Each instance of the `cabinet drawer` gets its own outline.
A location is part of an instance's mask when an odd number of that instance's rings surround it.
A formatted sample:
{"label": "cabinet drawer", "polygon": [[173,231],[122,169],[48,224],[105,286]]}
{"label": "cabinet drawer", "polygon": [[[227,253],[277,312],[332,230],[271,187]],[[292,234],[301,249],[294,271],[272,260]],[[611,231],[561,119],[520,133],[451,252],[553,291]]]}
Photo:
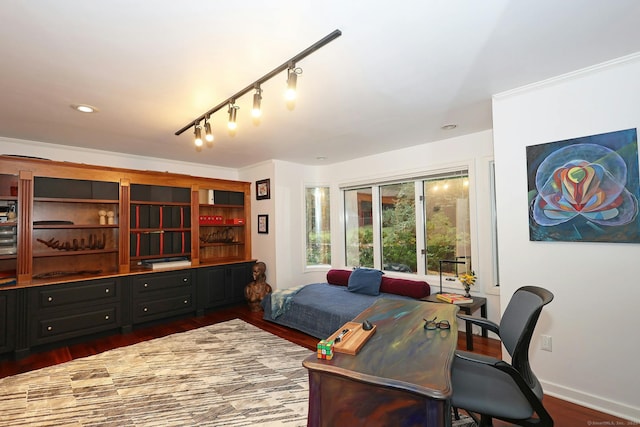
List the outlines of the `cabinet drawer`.
{"label": "cabinet drawer", "polygon": [[181,295],[138,302],[135,304],[134,319],[136,323],[175,315],[195,311],[195,307],[193,299],[193,295],[191,293]]}
{"label": "cabinet drawer", "polygon": [[58,308],[82,303],[91,305],[104,304],[110,302],[114,302],[119,300],[119,294],[116,280],[99,280],[97,281],[72,283],[63,285],[51,285],[30,290],[33,306],[39,309]]}
{"label": "cabinet drawer", "polygon": [[35,345],[94,333],[100,331],[113,329],[120,326],[120,312],[119,307],[114,305],[63,315],[50,316],[37,318],[33,320],[32,329],[32,345]]}
{"label": "cabinet drawer", "polygon": [[134,299],[137,296],[142,296],[146,294],[174,289],[187,289],[191,292],[192,283],[190,271],[180,271],[182,272],[169,273],[165,273],[158,275],[146,275],[135,279],[133,283],[133,287]]}

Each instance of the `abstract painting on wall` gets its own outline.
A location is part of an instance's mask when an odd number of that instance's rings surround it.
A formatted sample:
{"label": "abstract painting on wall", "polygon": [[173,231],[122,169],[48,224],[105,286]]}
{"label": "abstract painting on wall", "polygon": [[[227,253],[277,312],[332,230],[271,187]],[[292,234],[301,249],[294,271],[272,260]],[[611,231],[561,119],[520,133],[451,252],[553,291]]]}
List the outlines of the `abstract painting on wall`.
{"label": "abstract painting on wall", "polygon": [[526,147],[528,179],[530,241],[613,242],[640,243],[640,217],[638,213],[638,202],[640,194],[637,133],[635,128]]}

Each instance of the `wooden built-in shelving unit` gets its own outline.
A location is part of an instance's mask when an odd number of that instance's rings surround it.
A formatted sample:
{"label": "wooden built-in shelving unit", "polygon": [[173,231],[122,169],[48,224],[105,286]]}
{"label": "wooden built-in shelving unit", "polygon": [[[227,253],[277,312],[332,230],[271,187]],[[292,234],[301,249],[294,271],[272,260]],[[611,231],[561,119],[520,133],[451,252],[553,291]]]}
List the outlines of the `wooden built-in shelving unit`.
{"label": "wooden built-in shelving unit", "polygon": [[[250,206],[250,184],[245,182],[197,177],[187,175],[116,168],[0,155],[0,207],[10,203],[16,205],[17,221],[13,223],[0,223],[0,231],[12,226],[17,228],[17,249],[15,254],[0,254],[0,270],[5,276],[14,270],[18,286],[100,277],[144,271],[143,260],[172,257],[188,257],[193,267],[247,261],[251,259]],[[217,217],[217,223],[202,221],[200,217]],[[100,223],[100,210],[108,213],[104,223]]]}
{"label": "wooden built-in shelving unit", "polygon": [[[0,156],[0,277],[5,281],[0,283],[0,356],[22,358],[37,348],[60,345],[86,337],[118,331],[129,332],[137,325],[196,314],[244,301],[244,288],[252,279],[250,204],[250,184],[245,182],[197,177],[187,175],[124,169],[10,156]],[[177,260],[178,265],[164,263],[156,271],[148,265],[149,260]]]}

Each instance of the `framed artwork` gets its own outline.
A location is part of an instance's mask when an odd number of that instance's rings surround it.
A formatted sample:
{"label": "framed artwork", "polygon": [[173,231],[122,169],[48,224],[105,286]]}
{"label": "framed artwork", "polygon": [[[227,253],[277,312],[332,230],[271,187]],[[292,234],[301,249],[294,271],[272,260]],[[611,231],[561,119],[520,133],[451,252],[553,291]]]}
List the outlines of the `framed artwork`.
{"label": "framed artwork", "polygon": [[256,199],[259,200],[270,199],[270,179],[266,179],[262,180],[256,181]]}
{"label": "framed artwork", "polygon": [[640,243],[640,216],[637,211],[640,194],[637,133],[636,129],[623,130],[526,147],[527,162],[530,241],[608,242]]}
{"label": "framed artwork", "polygon": [[260,214],[262,215],[258,215],[258,233],[263,234],[268,234],[268,215],[264,214],[265,215]]}

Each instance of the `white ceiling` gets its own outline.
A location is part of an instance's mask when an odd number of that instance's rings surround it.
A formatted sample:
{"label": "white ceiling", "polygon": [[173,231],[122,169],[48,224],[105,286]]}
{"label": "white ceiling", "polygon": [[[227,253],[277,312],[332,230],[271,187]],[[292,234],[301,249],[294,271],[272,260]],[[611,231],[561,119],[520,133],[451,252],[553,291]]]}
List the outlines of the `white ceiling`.
{"label": "white ceiling", "polygon": [[[0,11],[0,136],[237,168],[274,158],[305,164],[331,163],[492,128],[490,95],[640,51],[640,0],[399,0],[394,2],[375,0],[246,0],[240,1],[206,0],[1,0]],[[177,130],[336,29],[344,34],[297,64],[305,70],[298,80],[298,98],[295,110],[288,110],[282,97],[286,76],[284,72],[263,85],[263,118],[257,127],[250,118],[251,93],[239,99],[238,130],[234,137],[227,135],[225,109],[213,115],[215,146],[195,152],[192,130],[175,137]],[[100,111],[92,115],[77,113],[69,105],[80,103],[95,105]],[[449,122],[459,125],[453,132],[439,129]]]}

